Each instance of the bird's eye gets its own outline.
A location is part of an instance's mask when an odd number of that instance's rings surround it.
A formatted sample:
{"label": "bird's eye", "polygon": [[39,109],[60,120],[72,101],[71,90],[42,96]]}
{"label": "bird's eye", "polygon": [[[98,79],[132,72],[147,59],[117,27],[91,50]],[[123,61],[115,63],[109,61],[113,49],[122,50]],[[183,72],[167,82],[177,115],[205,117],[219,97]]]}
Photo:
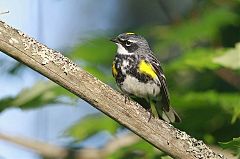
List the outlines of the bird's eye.
{"label": "bird's eye", "polygon": [[130,46],[132,43],[133,42],[127,41],[126,42],[126,46]]}

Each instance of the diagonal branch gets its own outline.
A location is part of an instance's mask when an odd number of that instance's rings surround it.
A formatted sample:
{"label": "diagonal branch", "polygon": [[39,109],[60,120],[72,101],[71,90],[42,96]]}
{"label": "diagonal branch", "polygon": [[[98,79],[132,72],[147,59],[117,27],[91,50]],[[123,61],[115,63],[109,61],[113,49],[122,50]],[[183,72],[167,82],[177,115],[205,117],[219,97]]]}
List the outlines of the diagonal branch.
{"label": "diagonal branch", "polygon": [[85,71],[80,68],[70,60],[58,52],[45,46],[34,39],[29,37],[20,31],[13,28],[3,22],[0,22],[0,51],[1,51],[21,62],[55,82],[81,98],[113,119],[125,126],[157,148],[165,152],[174,158],[187,159],[205,158],[218,159],[226,158],[222,155],[218,154],[214,152],[201,141],[196,140],[185,133],[175,128],[171,125],[159,119],[151,119],[148,123],[148,113],[140,106],[136,103],[132,101],[125,103],[123,96]]}

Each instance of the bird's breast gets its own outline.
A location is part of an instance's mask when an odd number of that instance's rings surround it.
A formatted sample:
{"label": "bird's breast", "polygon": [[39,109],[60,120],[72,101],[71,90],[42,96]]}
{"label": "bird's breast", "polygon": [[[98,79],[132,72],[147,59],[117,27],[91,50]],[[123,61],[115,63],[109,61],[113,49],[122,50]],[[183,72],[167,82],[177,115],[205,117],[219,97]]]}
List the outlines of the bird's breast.
{"label": "bird's breast", "polygon": [[138,78],[128,75],[127,75],[121,85],[122,86],[120,86],[123,91],[129,94],[134,95],[138,97],[146,98],[149,97],[156,97],[160,92],[160,88],[159,84],[157,84],[152,80],[145,83],[144,82],[140,82]]}

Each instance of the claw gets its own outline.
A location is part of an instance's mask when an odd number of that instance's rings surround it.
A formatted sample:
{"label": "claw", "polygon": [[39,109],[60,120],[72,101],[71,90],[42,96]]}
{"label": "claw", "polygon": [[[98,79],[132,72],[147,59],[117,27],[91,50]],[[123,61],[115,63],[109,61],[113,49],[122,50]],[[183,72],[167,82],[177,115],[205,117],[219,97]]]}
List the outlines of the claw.
{"label": "claw", "polygon": [[147,123],[148,122],[151,120],[152,116],[154,117],[152,112],[151,109],[152,108],[148,109],[147,108],[147,112],[149,115]]}
{"label": "claw", "polygon": [[125,100],[124,101],[126,105],[129,100],[130,102],[130,100],[129,96],[125,95],[124,94],[125,98]]}

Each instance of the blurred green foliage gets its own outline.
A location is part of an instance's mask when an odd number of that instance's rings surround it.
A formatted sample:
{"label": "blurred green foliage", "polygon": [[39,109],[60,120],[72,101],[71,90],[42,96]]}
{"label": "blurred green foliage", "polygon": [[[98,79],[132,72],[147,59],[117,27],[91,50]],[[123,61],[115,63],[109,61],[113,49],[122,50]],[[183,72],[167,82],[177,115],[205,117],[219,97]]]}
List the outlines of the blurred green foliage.
{"label": "blurred green foliage", "polygon": [[110,38],[106,40],[106,37],[98,37],[95,39],[93,39],[89,41],[84,42],[84,44],[80,45],[78,45],[74,48],[72,50],[69,54],[71,59],[76,59],[80,60],[80,65],[86,69],[84,70],[86,70],[93,74],[101,80],[105,81],[106,82],[113,79],[112,78],[109,68],[111,68],[111,62],[108,62],[113,60],[114,54],[114,46],[109,43]]}
{"label": "blurred green foliage", "polygon": [[[207,143],[219,146],[219,142],[221,147],[230,149],[236,155],[240,156],[240,144],[239,140],[240,134],[240,51],[239,47],[240,35],[236,30],[240,30],[240,5],[239,1],[214,1],[197,2],[193,9],[177,20],[173,19],[170,23],[164,25],[143,23],[140,27],[131,27],[116,31],[111,31],[115,33],[104,36],[97,36],[74,47],[69,53],[69,57],[77,62],[88,71],[103,81],[115,87],[113,78],[111,76],[111,64],[117,48],[108,40],[113,36],[122,32],[133,31],[146,37],[155,53],[159,58],[162,63],[167,79],[170,90],[171,100],[173,106],[182,118],[183,122],[175,126],[186,132],[196,138],[203,140]],[[0,101],[0,109],[1,111],[10,106],[18,106],[22,108],[33,108],[45,105],[51,103],[62,103],[58,100],[60,96],[66,96],[75,99],[75,96],[67,92],[63,89],[53,84],[40,84],[21,92],[15,97],[2,98]],[[88,116],[76,123],[66,130],[65,135],[73,137],[77,141],[82,141],[101,131],[108,131],[114,135],[121,126],[111,119],[101,114],[97,115]],[[142,140],[136,143],[120,149],[113,154],[109,154],[109,158],[148,158],[169,158],[162,153],[156,150],[146,142]],[[16,70],[15,66],[12,70]],[[232,46],[232,48],[225,47]]]}
{"label": "blurred green foliage", "polygon": [[233,69],[235,70],[239,70],[240,68],[240,43],[238,43],[237,42],[236,47],[237,48],[231,49],[224,54],[224,55],[217,57],[213,59],[215,63],[217,63],[227,68]]}
{"label": "blurred green foliage", "polygon": [[235,153],[235,154],[239,159],[240,155],[240,151],[239,153],[240,149],[240,137],[236,138],[232,138],[234,139],[228,142],[220,142],[221,147],[225,149],[232,149]]}
{"label": "blurred green foliage", "polygon": [[[151,145],[142,140],[138,142],[129,146],[123,148],[118,151],[117,152],[110,155],[109,158],[113,158],[136,159],[148,159],[152,158],[154,159],[156,158],[165,157],[165,156],[162,152],[158,151]],[[169,157],[168,159],[170,159]]]}
{"label": "blurred green foliage", "polygon": [[180,47],[187,49],[187,48],[191,49],[193,47],[198,45],[198,43],[204,42],[213,43],[219,35],[219,28],[224,27],[222,26],[227,25],[234,24],[237,20],[237,15],[233,12],[232,11],[225,8],[208,8],[202,13],[200,17],[198,16],[185,20],[182,22],[176,25],[164,26],[156,26],[150,29],[150,33],[151,37],[154,37],[154,39],[161,42],[155,44],[154,46],[154,50],[158,50],[158,51],[162,50],[167,49],[174,44],[180,45]]}
{"label": "blurred green foliage", "polygon": [[[112,134],[116,133],[118,128],[119,128],[119,124],[111,119],[99,114],[95,114],[93,115],[89,115],[83,119],[76,123],[64,133],[67,135],[69,135],[73,137],[78,140],[83,140],[99,132],[103,131],[107,131],[111,133]],[[90,123],[94,123],[95,124],[90,124]]]}
{"label": "blurred green foliage", "polygon": [[49,81],[40,81],[36,83],[36,84],[29,88],[26,88],[21,91],[15,96],[10,96],[5,97],[0,100],[0,111],[2,111],[7,108],[14,107],[18,107],[24,109],[34,109],[40,107],[42,107],[48,104],[61,104],[72,105],[77,103],[73,100],[71,100],[65,101],[67,100],[61,100],[61,97],[66,96],[67,96],[71,99],[75,99],[76,97],[72,94],[68,92],[61,87],[54,83]]}

